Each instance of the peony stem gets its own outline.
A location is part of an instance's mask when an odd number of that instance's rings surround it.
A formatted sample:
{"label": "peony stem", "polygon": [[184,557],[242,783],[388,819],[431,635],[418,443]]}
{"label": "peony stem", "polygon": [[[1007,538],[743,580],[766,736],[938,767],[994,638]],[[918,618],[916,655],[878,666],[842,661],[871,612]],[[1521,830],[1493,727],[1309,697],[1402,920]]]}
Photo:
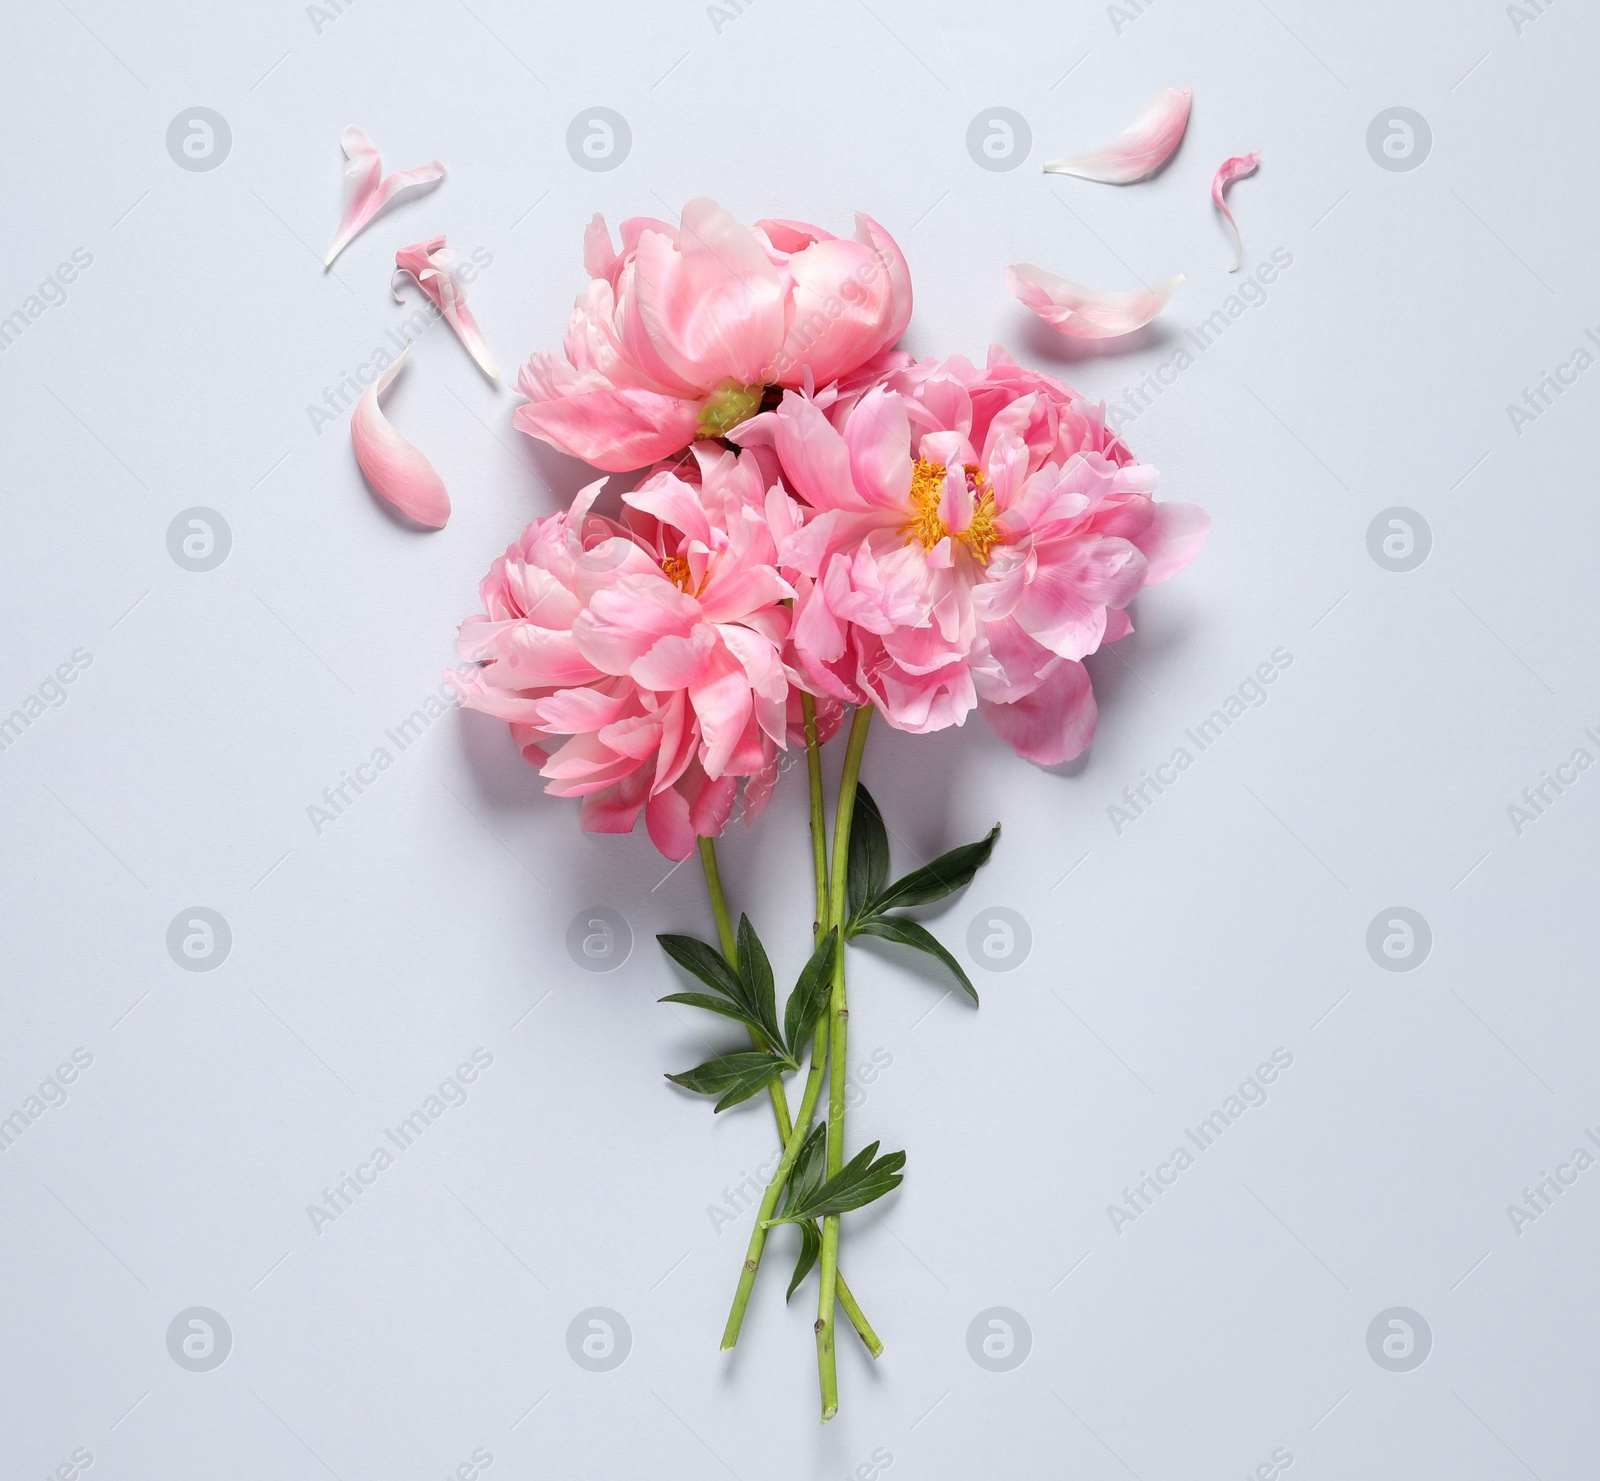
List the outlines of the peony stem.
{"label": "peony stem", "polygon": [[[826,1049],[825,1026],[819,1026],[813,1046],[812,1063],[797,1123],[791,1123],[781,1080],[775,1077],[768,1088],[784,1153],[761,1204],[722,1343],[724,1351],[735,1346],[768,1234],[763,1222],[771,1216],[811,1124],[820,1091]],[[699,839],[700,855],[724,956],[737,966],[735,939],[712,838]],[[840,1276],[838,1297],[860,1337],[875,1358],[882,1350],[881,1343]],[[819,823],[822,815],[820,792],[820,762],[814,750],[808,760],[815,770],[816,790],[812,812]],[[819,877],[825,883],[818,909],[819,921],[826,918],[826,857]],[[752,1044],[758,1048],[765,1047],[752,1029]],[[814,722],[808,730],[808,748],[815,735]]]}
{"label": "peony stem", "polygon": [[[829,1064],[829,1104],[827,1117],[826,1176],[833,1176],[843,1167],[848,1009],[847,1005],[844,940],[849,845],[856,790],[873,709],[862,705],[853,715],[838,799],[833,839],[832,878],[829,899],[830,925],[840,931],[840,947],[835,959],[830,1002],[826,1019],[830,1029]],[[823,1423],[837,1413],[838,1401],[834,1334],[838,1279],[839,1215],[823,1219],[818,1320],[815,1325]]]}
{"label": "peony stem", "polygon": [[[698,840],[698,847],[723,954],[727,961],[737,970],[737,946],[720,874],[713,838],[701,836]],[[779,1076],[774,1076],[767,1086],[781,1142],[787,1143],[792,1129],[786,1096]],[[771,1048],[753,1027],[749,1031],[753,1048],[764,1050]]]}

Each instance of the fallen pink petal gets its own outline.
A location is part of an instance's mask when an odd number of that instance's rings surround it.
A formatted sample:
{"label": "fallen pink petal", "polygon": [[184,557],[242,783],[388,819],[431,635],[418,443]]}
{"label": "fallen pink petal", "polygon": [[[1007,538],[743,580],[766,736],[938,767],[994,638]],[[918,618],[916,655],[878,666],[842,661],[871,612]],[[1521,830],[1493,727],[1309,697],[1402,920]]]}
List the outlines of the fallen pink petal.
{"label": "fallen pink petal", "polygon": [[391,204],[435,185],[445,177],[445,166],[438,161],[383,177],[381,159],[375,145],[360,126],[348,125],[343,132],[341,144],[347,158],[345,208],[338,232],[324,262],[325,269],[373,219]]}
{"label": "fallen pink petal", "polygon": [[1211,193],[1214,204],[1227,221],[1234,234],[1236,246],[1236,258],[1228,271],[1237,271],[1242,262],[1242,238],[1235,218],[1225,199],[1225,192],[1232,183],[1255,173],[1259,166],[1260,156],[1259,151],[1229,158],[1219,168],[1214,178]]}
{"label": "fallen pink petal", "polygon": [[412,520],[431,529],[443,528],[452,510],[443,480],[423,453],[399,434],[381,410],[379,399],[395,378],[405,360],[405,352],[365,391],[351,418],[351,441],[358,465],[374,490]]}
{"label": "fallen pink petal", "polygon": [[1168,88],[1109,145],[1086,154],[1045,163],[1045,173],[1067,174],[1102,183],[1127,184],[1143,180],[1161,168],[1175,151],[1185,135],[1191,109],[1192,95],[1190,88]]}
{"label": "fallen pink petal", "polygon": [[1132,293],[1103,293],[1078,284],[1030,264],[1015,264],[1005,269],[1006,290],[1057,331],[1069,337],[1092,340],[1114,338],[1131,333],[1154,320],[1187,276],[1179,273],[1150,288]]}
{"label": "fallen pink petal", "polygon": [[458,253],[446,245],[446,237],[440,237],[401,248],[396,257],[396,275],[409,275],[447,321],[479,367],[492,379],[498,379],[499,370],[468,304],[461,285],[452,272]]}

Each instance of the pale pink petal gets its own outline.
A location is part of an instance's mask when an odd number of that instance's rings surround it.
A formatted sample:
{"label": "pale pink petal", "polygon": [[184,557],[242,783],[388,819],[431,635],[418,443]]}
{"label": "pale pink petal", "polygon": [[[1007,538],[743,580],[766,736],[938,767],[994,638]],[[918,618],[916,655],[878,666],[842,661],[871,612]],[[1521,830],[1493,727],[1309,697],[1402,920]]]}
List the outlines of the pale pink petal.
{"label": "pale pink petal", "polygon": [[450,502],[445,485],[425,455],[401,436],[384,415],[379,405],[379,397],[389,387],[405,360],[405,351],[364,393],[351,418],[351,440],[356,459],[373,490],[418,523],[431,528],[442,528],[450,515]]}
{"label": "pale pink petal", "polygon": [[482,333],[467,303],[463,290],[451,273],[456,254],[443,236],[399,249],[396,256],[397,272],[410,275],[447,321],[480,368],[492,379],[498,379],[499,371]]}
{"label": "pale pink petal", "polygon": [[1027,263],[1008,266],[1005,273],[1006,290],[1059,332],[1070,337],[1084,339],[1106,339],[1128,334],[1146,325],[1158,315],[1175,290],[1186,280],[1186,275],[1179,273],[1149,289],[1129,294],[1099,293]]}
{"label": "pale pink petal", "polygon": [[1095,728],[1097,708],[1087,672],[1081,663],[1062,660],[1032,693],[1012,703],[1000,704],[978,698],[978,709],[998,735],[1022,757],[1042,765],[1054,765],[1078,755],[1087,747]]}
{"label": "pale pink petal", "polygon": [[1045,163],[1044,172],[1072,175],[1102,183],[1125,184],[1142,180],[1160,168],[1177,148],[1185,133],[1193,99],[1189,88],[1167,88],[1112,144],[1090,153]]}
{"label": "pale pink petal", "polygon": [[1166,580],[1183,570],[1204,545],[1210,529],[1210,516],[1198,506],[1169,501],[1154,504],[1150,526],[1134,541],[1145,555],[1148,563],[1144,584],[1149,585]]}
{"label": "pale pink petal", "polygon": [[343,132],[341,143],[347,158],[345,207],[338,232],[323,264],[327,268],[363,228],[389,205],[398,200],[434,185],[444,178],[446,167],[439,161],[381,178],[381,161],[375,145],[359,126],[349,125]]}
{"label": "pale pink petal", "polygon": [[531,399],[513,413],[514,427],[604,471],[615,472],[643,467],[682,448],[693,440],[699,411],[697,404],[642,389],[618,389],[597,372],[576,370],[560,355],[539,352],[522,369],[517,390]]}
{"label": "pale pink petal", "polygon": [[639,240],[635,281],[639,312],[650,341],[669,367],[691,385],[712,386],[726,378],[745,384],[758,381],[783,338],[785,285],[754,234],[714,202],[701,197],[685,205],[677,243],[648,230]]}
{"label": "pale pink petal", "polygon": [[696,838],[688,802],[676,789],[669,787],[650,796],[645,810],[647,829],[652,841],[665,857],[678,861],[685,859],[695,850]]}
{"label": "pale pink petal", "polygon": [[1228,158],[1219,168],[1213,180],[1211,193],[1214,204],[1227,221],[1234,234],[1236,243],[1236,258],[1229,271],[1237,271],[1242,261],[1242,239],[1235,219],[1225,200],[1225,190],[1235,181],[1253,174],[1259,166],[1260,156],[1258,152]]}

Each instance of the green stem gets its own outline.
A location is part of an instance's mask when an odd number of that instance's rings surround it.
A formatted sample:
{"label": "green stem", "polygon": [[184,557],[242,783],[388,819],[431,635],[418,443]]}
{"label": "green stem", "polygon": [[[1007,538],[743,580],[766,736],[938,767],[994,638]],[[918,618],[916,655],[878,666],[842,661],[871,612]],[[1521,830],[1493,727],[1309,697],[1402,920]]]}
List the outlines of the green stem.
{"label": "green stem", "polygon": [[[828,1014],[830,1089],[827,1120],[826,1173],[831,1178],[843,1165],[848,1016],[844,940],[849,844],[858,778],[873,709],[862,705],[853,715],[837,806],[833,840],[830,924],[839,931],[839,949],[836,955]],[[838,1280],[839,1216],[830,1214],[823,1221],[818,1319],[815,1325],[823,1423],[837,1413],[838,1399],[834,1335]]]}
{"label": "green stem", "polygon": [[[698,840],[698,847],[724,958],[737,970],[737,944],[722,884],[713,838],[701,836]],[[792,1130],[786,1096],[779,1076],[775,1076],[767,1086],[781,1140],[787,1144]],[[749,1031],[753,1048],[764,1050],[782,1046],[769,1046],[753,1027]]]}
{"label": "green stem", "polygon": [[[825,1026],[820,1026],[813,1047],[813,1057],[798,1121],[791,1123],[781,1080],[775,1077],[768,1087],[784,1155],[763,1199],[722,1343],[724,1351],[735,1345],[758,1270],[767,1232],[762,1221],[771,1217],[815,1113],[825,1061]],[[699,851],[723,952],[730,964],[737,966],[736,942],[712,838],[700,838]],[[875,1358],[883,1345],[840,1278],[840,1298],[858,1333]],[[820,793],[820,759],[814,754],[807,758],[815,772],[816,786],[813,809],[819,828],[822,815]],[[825,863],[818,909],[819,921],[826,918]],[[756,1048],[767,1048],[753,1029],[751,1041]],[[815,735],[814,721],[808,732],[808,748]]]}

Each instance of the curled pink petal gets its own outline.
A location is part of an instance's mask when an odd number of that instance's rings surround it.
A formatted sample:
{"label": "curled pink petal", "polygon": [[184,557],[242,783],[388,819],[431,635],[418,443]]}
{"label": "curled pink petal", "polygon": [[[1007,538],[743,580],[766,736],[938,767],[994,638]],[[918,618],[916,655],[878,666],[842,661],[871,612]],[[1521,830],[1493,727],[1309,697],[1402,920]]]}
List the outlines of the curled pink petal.
{"label": "curled pink petal", "polygon": [[378,401],[394,379],[405,359],[404,353],[365,391],[351,418],[351,440],[357,462],[374,490],[414,521],[429,528],[442,528],[448,519],[451,505],[444,483],[425,455],[401,436],[383,414]]}
{"label": "curled pink petal", "polygon": [[1211,193],[1214,204],[1227,221],[1234,234],[1236,243],[1236,258],[1229,271],[1237,271],[1242,261],[1242,238],[1235,219],[1224,198],[1227,187],[1237,180],[1253,174],[1259,166],[1260,158],[1259,151],[1229,158],[1219,168],[1213,180]]}
{"label": "curled pink petal", "polygon": [[438,183],[445,175],[445,166],[437,160],[413,169],[398,171],[383,179],[381,160],[375,145],[359,126],[349,124],[342,133],[341,144],[347,158],[345,207],[338,232],[323,263],[326,269],[366,225],[394,201]]}
{"label": "curled pink petal", "polygon": [[1146,325],[1158,315],[1174,291],[1186,280],[1181,272],[1147,290],[1129,294],[1099,293],[1029,264],[1016,264],[1005,269],[1006,290],[1059,332],[1080,339],[1106,339],[1128,334]]}
{"label": "curled pink petal", "polygon": [[1072,175],[1102,183],[1125,184],[1142,180],[1160,168],[1177,148],[1185,133],[1191,109],[1192,94],[1189,88],[1168,88],[1111,144],[1090,153],[1045,163],[1044,172]]}
{"label": "curled pink petal", "polygon": [[450,325],[480,368],[492,379],[498,379],[499,371],[482,333],[468,305],[462,288],[451,272],[458,253],[446,245],[446,237],[439,237],[399,249],[396,258],[396,272],[410,275]]}

